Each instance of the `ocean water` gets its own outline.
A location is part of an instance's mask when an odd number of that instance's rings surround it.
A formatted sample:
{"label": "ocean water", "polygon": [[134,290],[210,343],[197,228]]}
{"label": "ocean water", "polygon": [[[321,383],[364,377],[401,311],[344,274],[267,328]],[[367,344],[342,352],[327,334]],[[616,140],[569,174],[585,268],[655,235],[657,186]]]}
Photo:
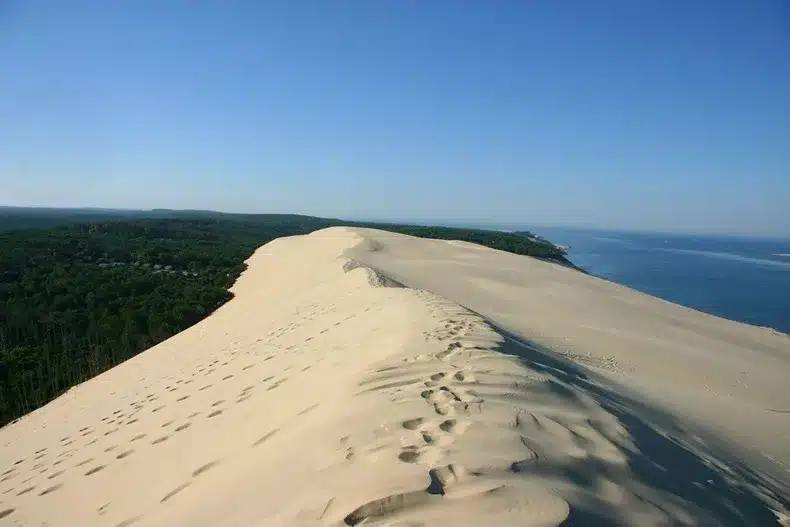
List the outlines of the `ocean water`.
{"label": "ocean water", "polygon": [[758,326],[770,327],[790,334],[790,240],[759,238],[637,233],[559,228],[535,228],[530,230],[558,244],[569,246],[569,259],[592,274],[667,300],[722,317]]}

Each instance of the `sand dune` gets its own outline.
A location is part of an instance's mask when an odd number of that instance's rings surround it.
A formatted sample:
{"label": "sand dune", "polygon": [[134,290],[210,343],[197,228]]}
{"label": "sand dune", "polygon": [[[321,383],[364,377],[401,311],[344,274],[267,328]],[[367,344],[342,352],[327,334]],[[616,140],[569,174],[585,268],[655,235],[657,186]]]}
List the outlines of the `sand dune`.
{"label": "sand dune", "polygon": [[698,313],[556,265],[463,243],[419,239],[370,230],[331,228],[305,236],[275,240],[259,249],[234,287],[235,298],[201,323],[92,380],[0,431],[0,525],[118,526],[577,525],[776,525],[786,507],[790,474],[790,384],[790,339],[786,336]]}

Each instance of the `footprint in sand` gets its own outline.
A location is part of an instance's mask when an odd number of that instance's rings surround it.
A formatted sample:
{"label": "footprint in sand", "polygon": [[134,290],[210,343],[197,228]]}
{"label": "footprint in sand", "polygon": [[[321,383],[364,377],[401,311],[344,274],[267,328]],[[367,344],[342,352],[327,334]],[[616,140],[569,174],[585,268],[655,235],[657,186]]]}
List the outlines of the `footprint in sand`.
{"label": "footprint in sand", "polygon": [[440,360],[444,360],[455,354],[459,350],[462,348],[462,343],[456,341],[449,344],[446,349],[436,354],[436,358]]}
{"label": "footprint in sand", "polygon": [[398,459],[404,463],[423,464],[431,465],[437,462],[442,457],[443,453],[436,447],[430,444],[426,444],[424,445],[413,445],[405,447],[398,455]]}
{"label": "footprint in sand", "polygon": [[102,470],[107,466],[105,465],[100,465],[98,466],[93,468],[89,470],[84,474],[87,476],[92,475]]}
{"label": "footprint in sand", "polygon": [[402,461],[408,463],[417,463],[419,460],[419,452],[417,452],[417,446],[409,447],[401,452],[397,457]]}
{"label": "footprint in sand", "polygon": [[274,429],[263,436],[254,442],[252,446],[255,447],[259,446],[267,441],[276,434],[279,430],[280,429]]}
{"label": "footprint in sand", "polygon": [[162,503],[172,498],[177,494],[187,488],[190,484],[190,482],[185,482],[174,489],[165,495],[160,501]]}
{"label": "footprint in sand", "polygon": [[460,382],[467,383],[471,383],[476,381],[475,377],[471,373],[467,373],[462,371],[457,371],[453,376],[454,380]]}
{"label": "footprint in sand", "polygon": [[300,411],[299,411],[297,415],[301,416],[305,415],[310,412],[317,408],[320,405],[317,403],[315,404],[310,406]]}
{"label": "footprint in sand", "polygon": [[420,427],[420,425],[424,422],[424,418],[416,418],[407,420],[402,423],[402,428],[409,430],[415,430]]}
{"label": "footprint in sand", "polygon": [[448,419],[444,421],[439,425],[439,429],[447,433],[455,433],[458,423],[456,419]]}
{"label": "footprint in sand", "polygon": [[212,461],[200,467],[193,471],[192,477],[197,477],[202,474],[210,470],[218,465],[220,461]]}
{"label": "footprint in sand", "polygon": [[49,494],[50,494],[60,489],[63,485],[64,484],[56,484],[56,485],[49,487],[41,492],[40,491],[39,496],[43,496]]}

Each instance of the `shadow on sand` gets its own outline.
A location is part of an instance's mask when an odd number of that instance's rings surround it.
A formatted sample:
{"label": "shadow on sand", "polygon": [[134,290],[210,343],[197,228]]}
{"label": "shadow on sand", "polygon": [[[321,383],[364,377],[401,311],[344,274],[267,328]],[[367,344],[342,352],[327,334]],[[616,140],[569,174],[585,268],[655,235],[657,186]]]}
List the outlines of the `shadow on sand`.
{"label": "shadow on sand", "polygon": [[[621,469],[595,459],[570,459],[559,466],[541,467],[547,475],[567,478],[583,488],[591,488],[593,475],[605,474],[611,477],[636,479],[639,484],[672,497],[675,510],[681,510],[688,521],[682,522],[700,525],[761,526],[782,525],[773,510],[788,511],[790,504],[782,484],[755,470],[718,448],[713,451],[701,445],[697,434],[683,428],[676,419],[665,412],[616,392],[594,379],[581,367],[535,343],[526,341],[487,321],[504,339],[499,351],[519,358],[528,369],[550,376],[557,396],[576,397],[574,390],[589,396],[618,420],[627,431],[635,448],[623,450],[628,454],[628,474],[617,474]],[[578,527],[617,525],[617,511],[601,511],[600,506],[587,508],[577,504],[572,507],[569,518],[562,525]],[[661,504],[652,504],[662,509]]]}

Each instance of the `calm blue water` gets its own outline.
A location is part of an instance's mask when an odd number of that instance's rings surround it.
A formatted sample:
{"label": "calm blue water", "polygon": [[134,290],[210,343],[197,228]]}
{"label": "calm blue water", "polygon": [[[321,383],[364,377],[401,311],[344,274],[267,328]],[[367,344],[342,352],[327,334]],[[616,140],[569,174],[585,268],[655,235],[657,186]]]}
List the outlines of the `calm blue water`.
{"label": "calm blue water", "polygon": [[529,229],[557,244],[570,246],[569,259],[592,274],[667,300],[726,318],[790,333],[790,256],[778,256],[782,254],[790,255],[790,240],[754,238],[631,233],[558,228]]}

